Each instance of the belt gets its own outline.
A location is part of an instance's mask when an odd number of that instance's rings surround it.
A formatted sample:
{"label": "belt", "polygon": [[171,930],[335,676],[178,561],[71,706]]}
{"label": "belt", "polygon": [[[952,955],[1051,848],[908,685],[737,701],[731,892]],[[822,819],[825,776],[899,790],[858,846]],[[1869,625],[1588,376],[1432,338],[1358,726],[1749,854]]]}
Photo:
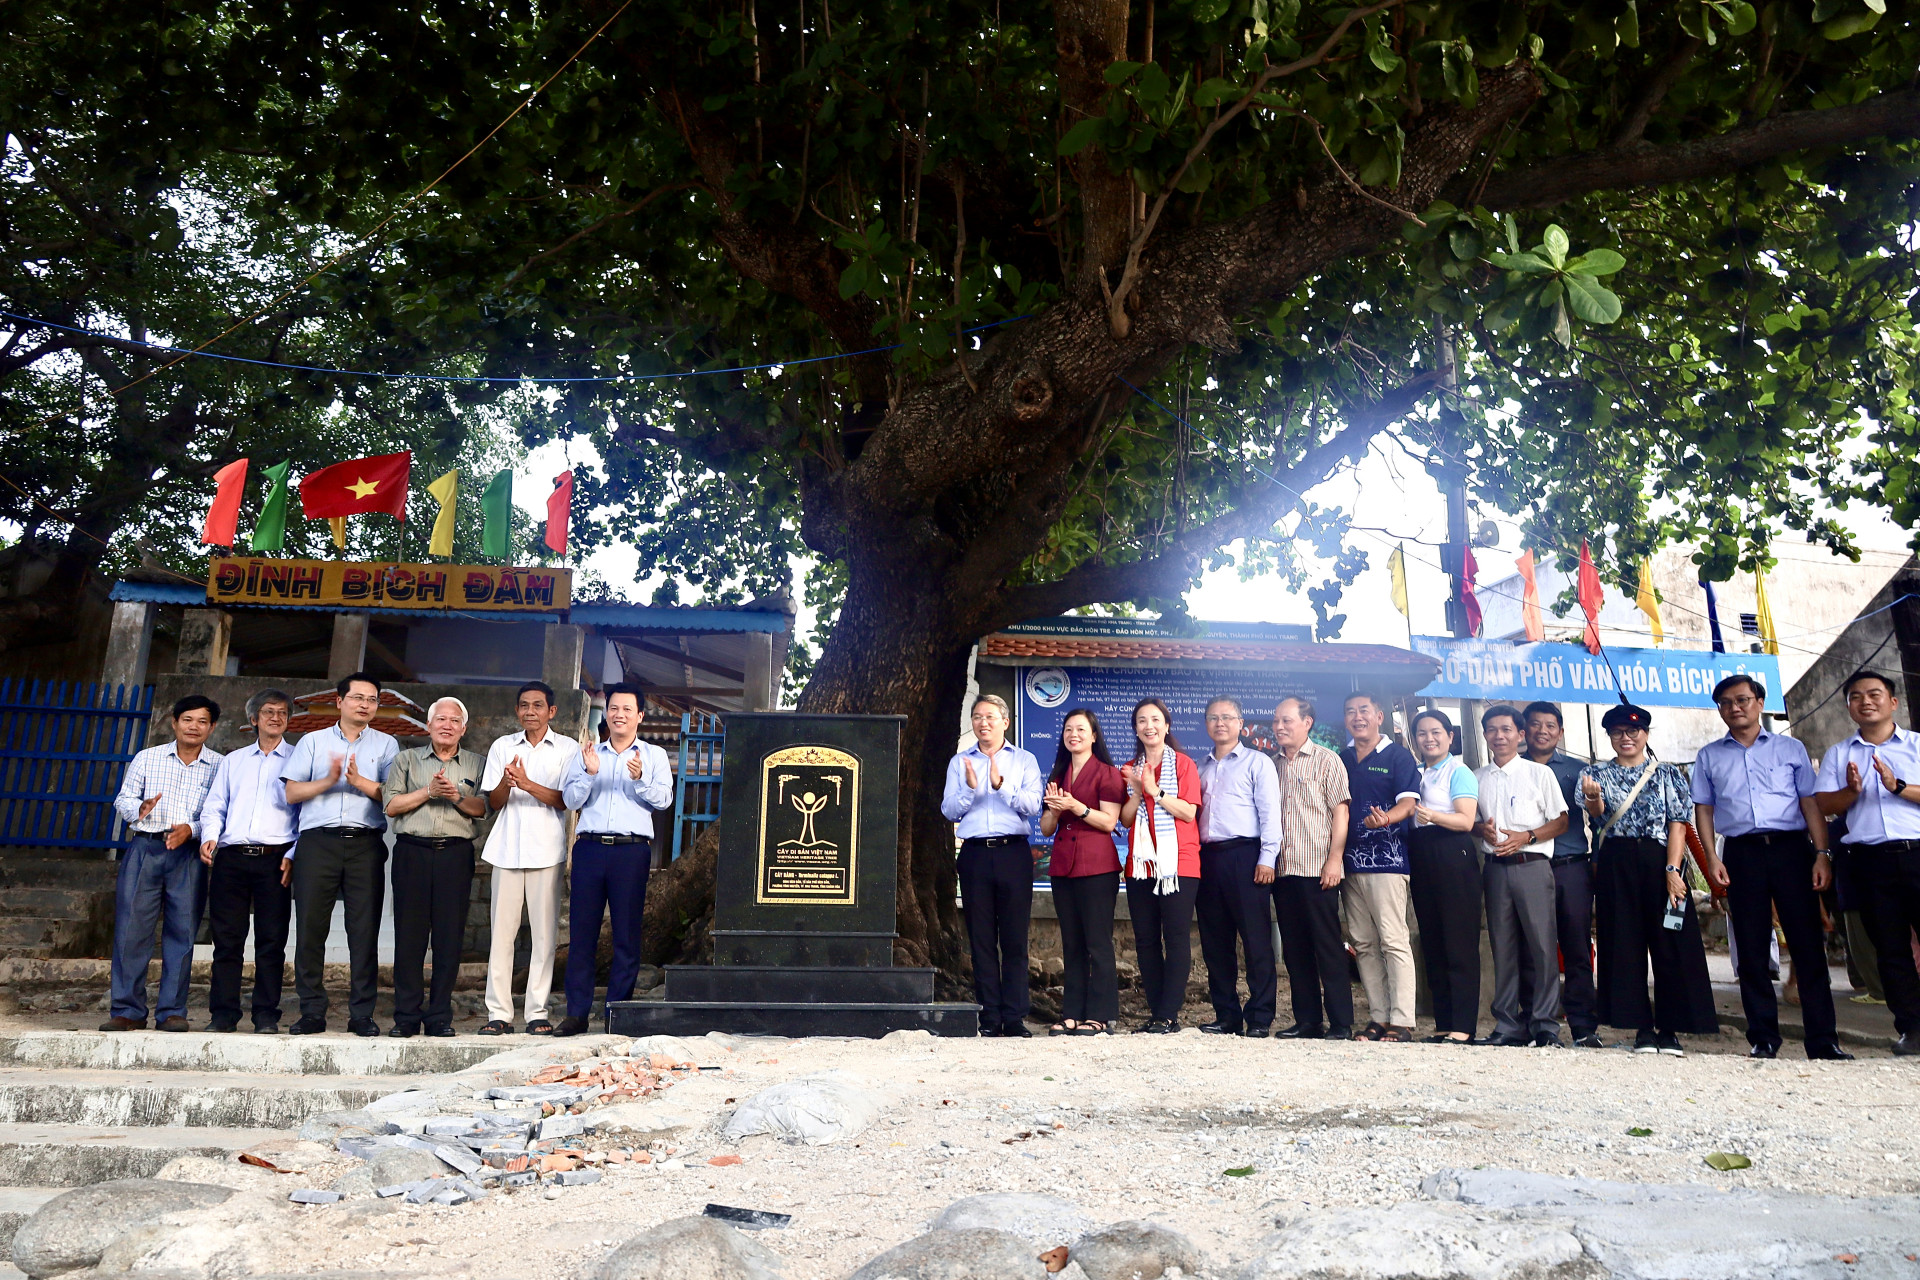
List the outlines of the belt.
{"label": "belt", "polygon": [[292,847],[291,843],[269,845],[257,844],[224,844],[219,846],[217,852],[222,853],[232,852],[251,857],[282,854],[286,850]]}
{"label": "belt", "polygon": [[423,837],[406,834],[396,834],[396,842],[402,841],[436,850],[442,850],[456,844],[472,844],[472,837]]}
{"label": "belt", "polygon": [[1729,847],[1742,844],[1758,844],[1771,846],[1777,844],[1810,843],[1810,837],[1807,831],[1803,829],[1776,831],[1755,831],[1736,836],[1726,836],[1726,842]]}
{"label": "belt", "polygon": [[1203,853],[1210,848],[1221,848],[1249,843],[1258,844],[1259,836],[1250,836],[1248,837],[1229,837],[1221,840],[1201,842],[1200,848]]}
{"label": "belt", "polygon": [[1842,848],[1863,852],[1881,852],[1904,853],[1920,852],[1920,840],[1898,840],[1873,843],[1867,843],[1850,841],[1842,842]]}
{"label": "belt", "polygon": [[627,845],[643,843],[650,843],[652,837],[648,835],[625,833],[580,832],[576,834],[576,843],[582,841],[605,845]]}
{"label": "belt", "polygon": [[1002,847],[1017,844],[1026,846],[1029,842],[1028,837],[1024,835],[964,838],[963,847],[969,845],[980,847]]}
{"label": "belt", "polygon": [[1563,856],[1554,854],[1550,860],[1557,865],[1568,865],[1592,861],[1590,852]]}
{"label": "belt", "polygon": [[301,834],[313,834],[336,838],[358,838],[372,836],[376,837],[382,835],[382,829],[362,826],[329,826],[309,829]]}
{"label": "belt", "polygon": [[1550,855],[1534,851],[1522,850],[1513,855],[1489,857],[1489,861],[1495,864],[1511,866],[1541,861],[1551,861]]}

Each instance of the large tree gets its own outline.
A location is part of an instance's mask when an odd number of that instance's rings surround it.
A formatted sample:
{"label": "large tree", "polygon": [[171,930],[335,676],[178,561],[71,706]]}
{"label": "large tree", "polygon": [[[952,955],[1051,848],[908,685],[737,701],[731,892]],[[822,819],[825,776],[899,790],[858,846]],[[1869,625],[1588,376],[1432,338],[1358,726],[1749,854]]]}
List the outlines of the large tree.
{"label": "large tree", "polygon": [[[904,712],[901,958],[962,971],[950,833],[934,807],[975,637],[1019,619],[1119,601],[1172,609],[1201,570],[1240,544],[1247,567],[1307,571],[1298,542],[1330,552],[1334,582],[1314,597],[1332,634],[1339,587],[1365,561],[1343,535],[1352,513],[1321,510],[1303,495],[1374,447],[1392,447],[1531,522],[1537,540],[1563,550],[1590,536],[1622,570],[1663,540],[1696,541],[1710,576],[1764,557],[1768,529],[1783,523],[1844,549],[1828,505],[1857,495],[1915,517],[1912,468],[1919,35],[1902,0],[1607,0],[1302,6],[1297,0],[792,1],[432,0],[408,6],[210,2],[162,6],[201,18],[191,42],[250,105],[251,146],[276,160],[279,196],[347,237],[476,149],[381,233],[381,312],[427,348],[470,351],[489,372],[627,378],[566,384],[546,429],[595,440],[607,474],[587,490],[611,533],[639,541],[651,565],[752,589],[780,581],[790,552],[810,551],[840,611],[800,705],[815,712]],[[95,2],[116,40],[182,27]]]}

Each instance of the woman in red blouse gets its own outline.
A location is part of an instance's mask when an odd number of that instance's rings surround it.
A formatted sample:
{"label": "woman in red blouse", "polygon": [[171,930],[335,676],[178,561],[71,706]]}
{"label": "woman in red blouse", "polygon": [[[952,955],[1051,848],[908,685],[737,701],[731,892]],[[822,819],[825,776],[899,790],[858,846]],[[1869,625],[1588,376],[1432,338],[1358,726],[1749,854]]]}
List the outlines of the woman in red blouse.
{"label": "woman in red blouse", "polygon": [[1065,965],[1062,1019],[1050,1029],[1052,1035],[1096,1035],[1109,1031],[1118,1014],[1118,993],[1113,941],[1113,928],[1120,867],[1112,833],[1118,821],[1126,791],[1119,771],[1113,764],[1096,716],[1086,708],[1075,708],[1066,715],[1054,763],[1043,798],[1040,833],[1053,836],[1050,876]]}
{"label": "woman in red blouse", "polygon": [[[1137,751],[1122,771],[1128,794],[1119,819],[1129,838],[1126,887],[1143,987],[1150,1005],[1150,1019],[1138,1029],[1148,1034],[1177,1032],[1191,966],[1190,931],[1200,874],[1197,818],[1202,792],[1195,762],[1177,748],[1166,703],[1155,697],[1137,703],[1133,716]],[[1144,856],[1148,840],[1154,847],[1151,861]]]}

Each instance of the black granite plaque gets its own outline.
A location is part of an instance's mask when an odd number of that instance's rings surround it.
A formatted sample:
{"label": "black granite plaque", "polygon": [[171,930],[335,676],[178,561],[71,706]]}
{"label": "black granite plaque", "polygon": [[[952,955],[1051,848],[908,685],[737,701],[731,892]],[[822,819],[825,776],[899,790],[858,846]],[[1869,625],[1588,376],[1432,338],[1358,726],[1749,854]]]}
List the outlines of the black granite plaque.
{"label": "black granite plaque", "polygon": [[618,1002],[608,1007],[608,1027],[617,1034],[733,1032],[789,1035],[882,1035],[897,1029],[924,1028],[943,1035],[977,1035],[977,1005],[933,1002],[934,970],[893,966],[897,892],[899,756],[902,717],[742,713],[726,716],[719,851],[716,866],[713,966],[668,966],[663,999]]}

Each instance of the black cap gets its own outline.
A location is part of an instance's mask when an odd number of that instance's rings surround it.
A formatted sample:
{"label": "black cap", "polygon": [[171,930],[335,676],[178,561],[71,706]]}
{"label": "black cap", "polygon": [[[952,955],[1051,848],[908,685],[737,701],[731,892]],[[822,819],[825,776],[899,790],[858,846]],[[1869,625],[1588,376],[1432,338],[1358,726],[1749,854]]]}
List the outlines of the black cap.
{"label": "black cap", "polygon": [[1609,709],[1602,718],[1602,728],[1610,732],[1616,728],[1639,729],[1648,729],[1651,725],[1651,717],[1649,711],[1637,706],[1623,703]]}

